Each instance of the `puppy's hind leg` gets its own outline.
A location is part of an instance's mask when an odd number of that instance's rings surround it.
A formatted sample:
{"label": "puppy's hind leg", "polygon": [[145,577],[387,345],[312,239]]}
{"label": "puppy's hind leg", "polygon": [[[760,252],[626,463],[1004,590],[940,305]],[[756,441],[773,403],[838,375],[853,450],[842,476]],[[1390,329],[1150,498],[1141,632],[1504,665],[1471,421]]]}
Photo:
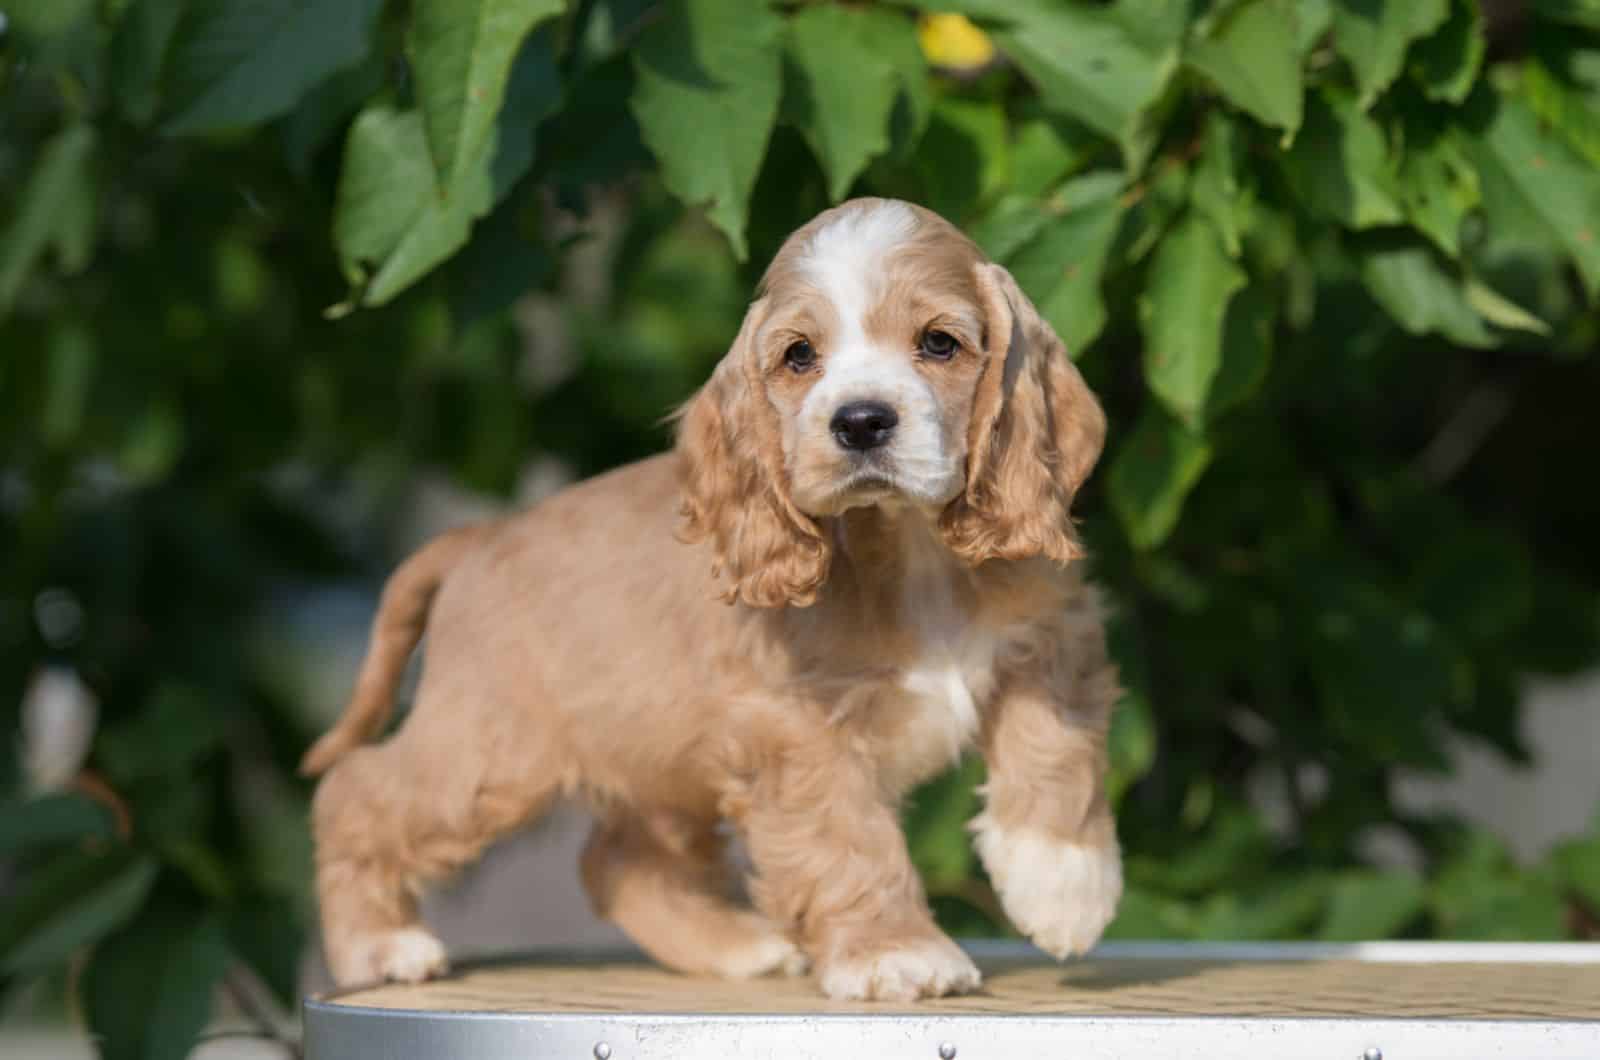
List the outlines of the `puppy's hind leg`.
{"label": "puppy's hind leg", "polygon": [[444,947],[418,919],[417,898],[427,884],[473,861],[491,841],[542,812],[558,792],[559,780],[534,765],[510,773],[502,756],[479,762],[417,731],[417,717],[388,744],[355,749],[337,763],[320,784],[313,807],[318,892],[326,957],[334,979],[342,986],[389,980],[414,982],[442,973],[447,968]]}
{"label": "puppy's hind leg", "polygon": [[581,859],[582,878],[596,912],[620,926],[640,947],[664,965],[685,973],[739,979],[779,972],[796,974],[805,970],[805,959],[797,947],[765,916],[735,901],[724,859],[724,844],[708,824],[665,818],[650,821],[623,812],[597,824]]}

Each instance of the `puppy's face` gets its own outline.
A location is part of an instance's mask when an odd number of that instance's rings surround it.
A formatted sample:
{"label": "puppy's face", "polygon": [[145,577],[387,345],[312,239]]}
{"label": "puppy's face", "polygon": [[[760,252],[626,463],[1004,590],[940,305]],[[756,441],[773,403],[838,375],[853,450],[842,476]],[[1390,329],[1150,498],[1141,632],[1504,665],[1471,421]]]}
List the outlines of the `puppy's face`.
{"label": "puppy's face", "polygon": [[935,214],[904,202],[862,199],[826,212],[788,238],[771,266],[732,346],[706,385],[682,410],[677,439],[687,541],[712,540],[714,571],[725,579],[725,598],[761,607],[814,602],[829,573],[833,547],[826,520],[854,506],[915,506],[936,519],[942,538],[954,553],[970,564],[1044,556],[1063,564],[1083,555],[1069,516],[1073,497],[1101,453],[1105,418],[1056,336],[1004,267],[985,261],[975,245]]}
{"label": "puppy's face", "polygon": [[792,236],[774,261],[764,281],[766,313],[750,339],[761,384],[778,417],[783,465],[794,505],[809,516],[825,517],[865,504],[911,504],[934,513],[963,492],[970,422],[983,357],[985,321],[973,270],[982,258],[970,242],[940,218],[902,202],[867,200],[830,211]]}

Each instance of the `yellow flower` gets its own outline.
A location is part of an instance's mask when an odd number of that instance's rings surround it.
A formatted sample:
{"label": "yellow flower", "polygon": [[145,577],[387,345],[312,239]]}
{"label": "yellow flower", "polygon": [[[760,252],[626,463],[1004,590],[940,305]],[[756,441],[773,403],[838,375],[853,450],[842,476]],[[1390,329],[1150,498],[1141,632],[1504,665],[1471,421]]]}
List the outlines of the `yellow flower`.
{"label": "yellow flower", "polygon": [[995,48],[988,35],[963,15],[946,13],[924,15],[919,21],[918,31],[920,44],[925,56],[932,65],[958,70],[974,70],[985,66],[994,58]]}

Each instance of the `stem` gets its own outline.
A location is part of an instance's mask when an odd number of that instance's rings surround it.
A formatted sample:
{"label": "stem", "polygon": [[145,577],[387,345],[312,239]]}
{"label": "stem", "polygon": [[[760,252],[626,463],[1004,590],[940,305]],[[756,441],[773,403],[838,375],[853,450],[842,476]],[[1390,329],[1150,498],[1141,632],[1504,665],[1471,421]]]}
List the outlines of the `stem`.
{"label": "stem", "polygon": [[223,983],[228,995],[257,1029],[252,1032],[224,1032],[216,1036],[249,1036],[272,1041],[279,1045],[295,1060],[302,1060],[301,1044],[291,1035],[282,1029],[276,1016],[256,995],[251,983],[239,965],[231,965],[224,974]]}

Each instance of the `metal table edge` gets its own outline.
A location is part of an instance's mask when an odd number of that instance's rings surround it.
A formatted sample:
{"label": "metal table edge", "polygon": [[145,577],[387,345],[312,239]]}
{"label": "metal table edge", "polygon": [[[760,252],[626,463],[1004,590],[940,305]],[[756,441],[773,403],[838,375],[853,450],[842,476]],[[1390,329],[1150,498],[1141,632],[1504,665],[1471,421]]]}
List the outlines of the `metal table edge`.
{"label": "metal table edge", "polygon": [[[1085,1060],[1185,1055],[1250,1060],[1289,1056],[1351,1060],[1372,1056],[1420,1060],[1474,1060],[1478,1057],[1536,1056],[1548,1060],[1600,1059],[1600,1021],[1370,1016],[1305,1017],[1281,1016],[989,1013],[926,1011],[781,1013],[585,1012],[510,1012],[381,1008],[340,1001],[361,988],[303,999],[306,1060],[382,1060],[466,1056],[479,1060],[539,1060],[544,1056],[626,1060],[707,1056],[815,1058],[861,1055],[880,1060],[932,1060],[950,1050],[955,1060],[1024,1055]],[[1093,954],[1100,959],[1297,961],[1339,959],[1384,962],[1600,964],[1600,943],[1207,943],[1125,942],[1102,944]],[[641,963],[649,960],[636,949],[550,949],[463,962],[461,970],[521,963]],[[1043,956],[1025,943],[968,940],[963,947],[979,961],[1038,960]]]}
{"label": "metal table edge", "polygon": [[1291,1018],[1275,1017],[914,1014],[730,1014],[711,1017],[689,1014],[536,1014],[357,1009],[312,1003],[305,1011],[306,1060],[429,1060],[436,1057],[470,1057],[474,1060],[541,1060],[545,1057],[605,1060],[680,1060],[697,1057],[810,1060],[861,1056],[881,1060],[967,1060],[1022,1056],[1044,1060],[1129,1060],[1146,1057],[1215,1057],[1230,1060],[1362,1060],[1472,1060],[1505,1057],[1537,1057],[1541,1060],[1593,1060],[1600,1055],[1600,1024],[1536,1020],[1388,1018]]}

